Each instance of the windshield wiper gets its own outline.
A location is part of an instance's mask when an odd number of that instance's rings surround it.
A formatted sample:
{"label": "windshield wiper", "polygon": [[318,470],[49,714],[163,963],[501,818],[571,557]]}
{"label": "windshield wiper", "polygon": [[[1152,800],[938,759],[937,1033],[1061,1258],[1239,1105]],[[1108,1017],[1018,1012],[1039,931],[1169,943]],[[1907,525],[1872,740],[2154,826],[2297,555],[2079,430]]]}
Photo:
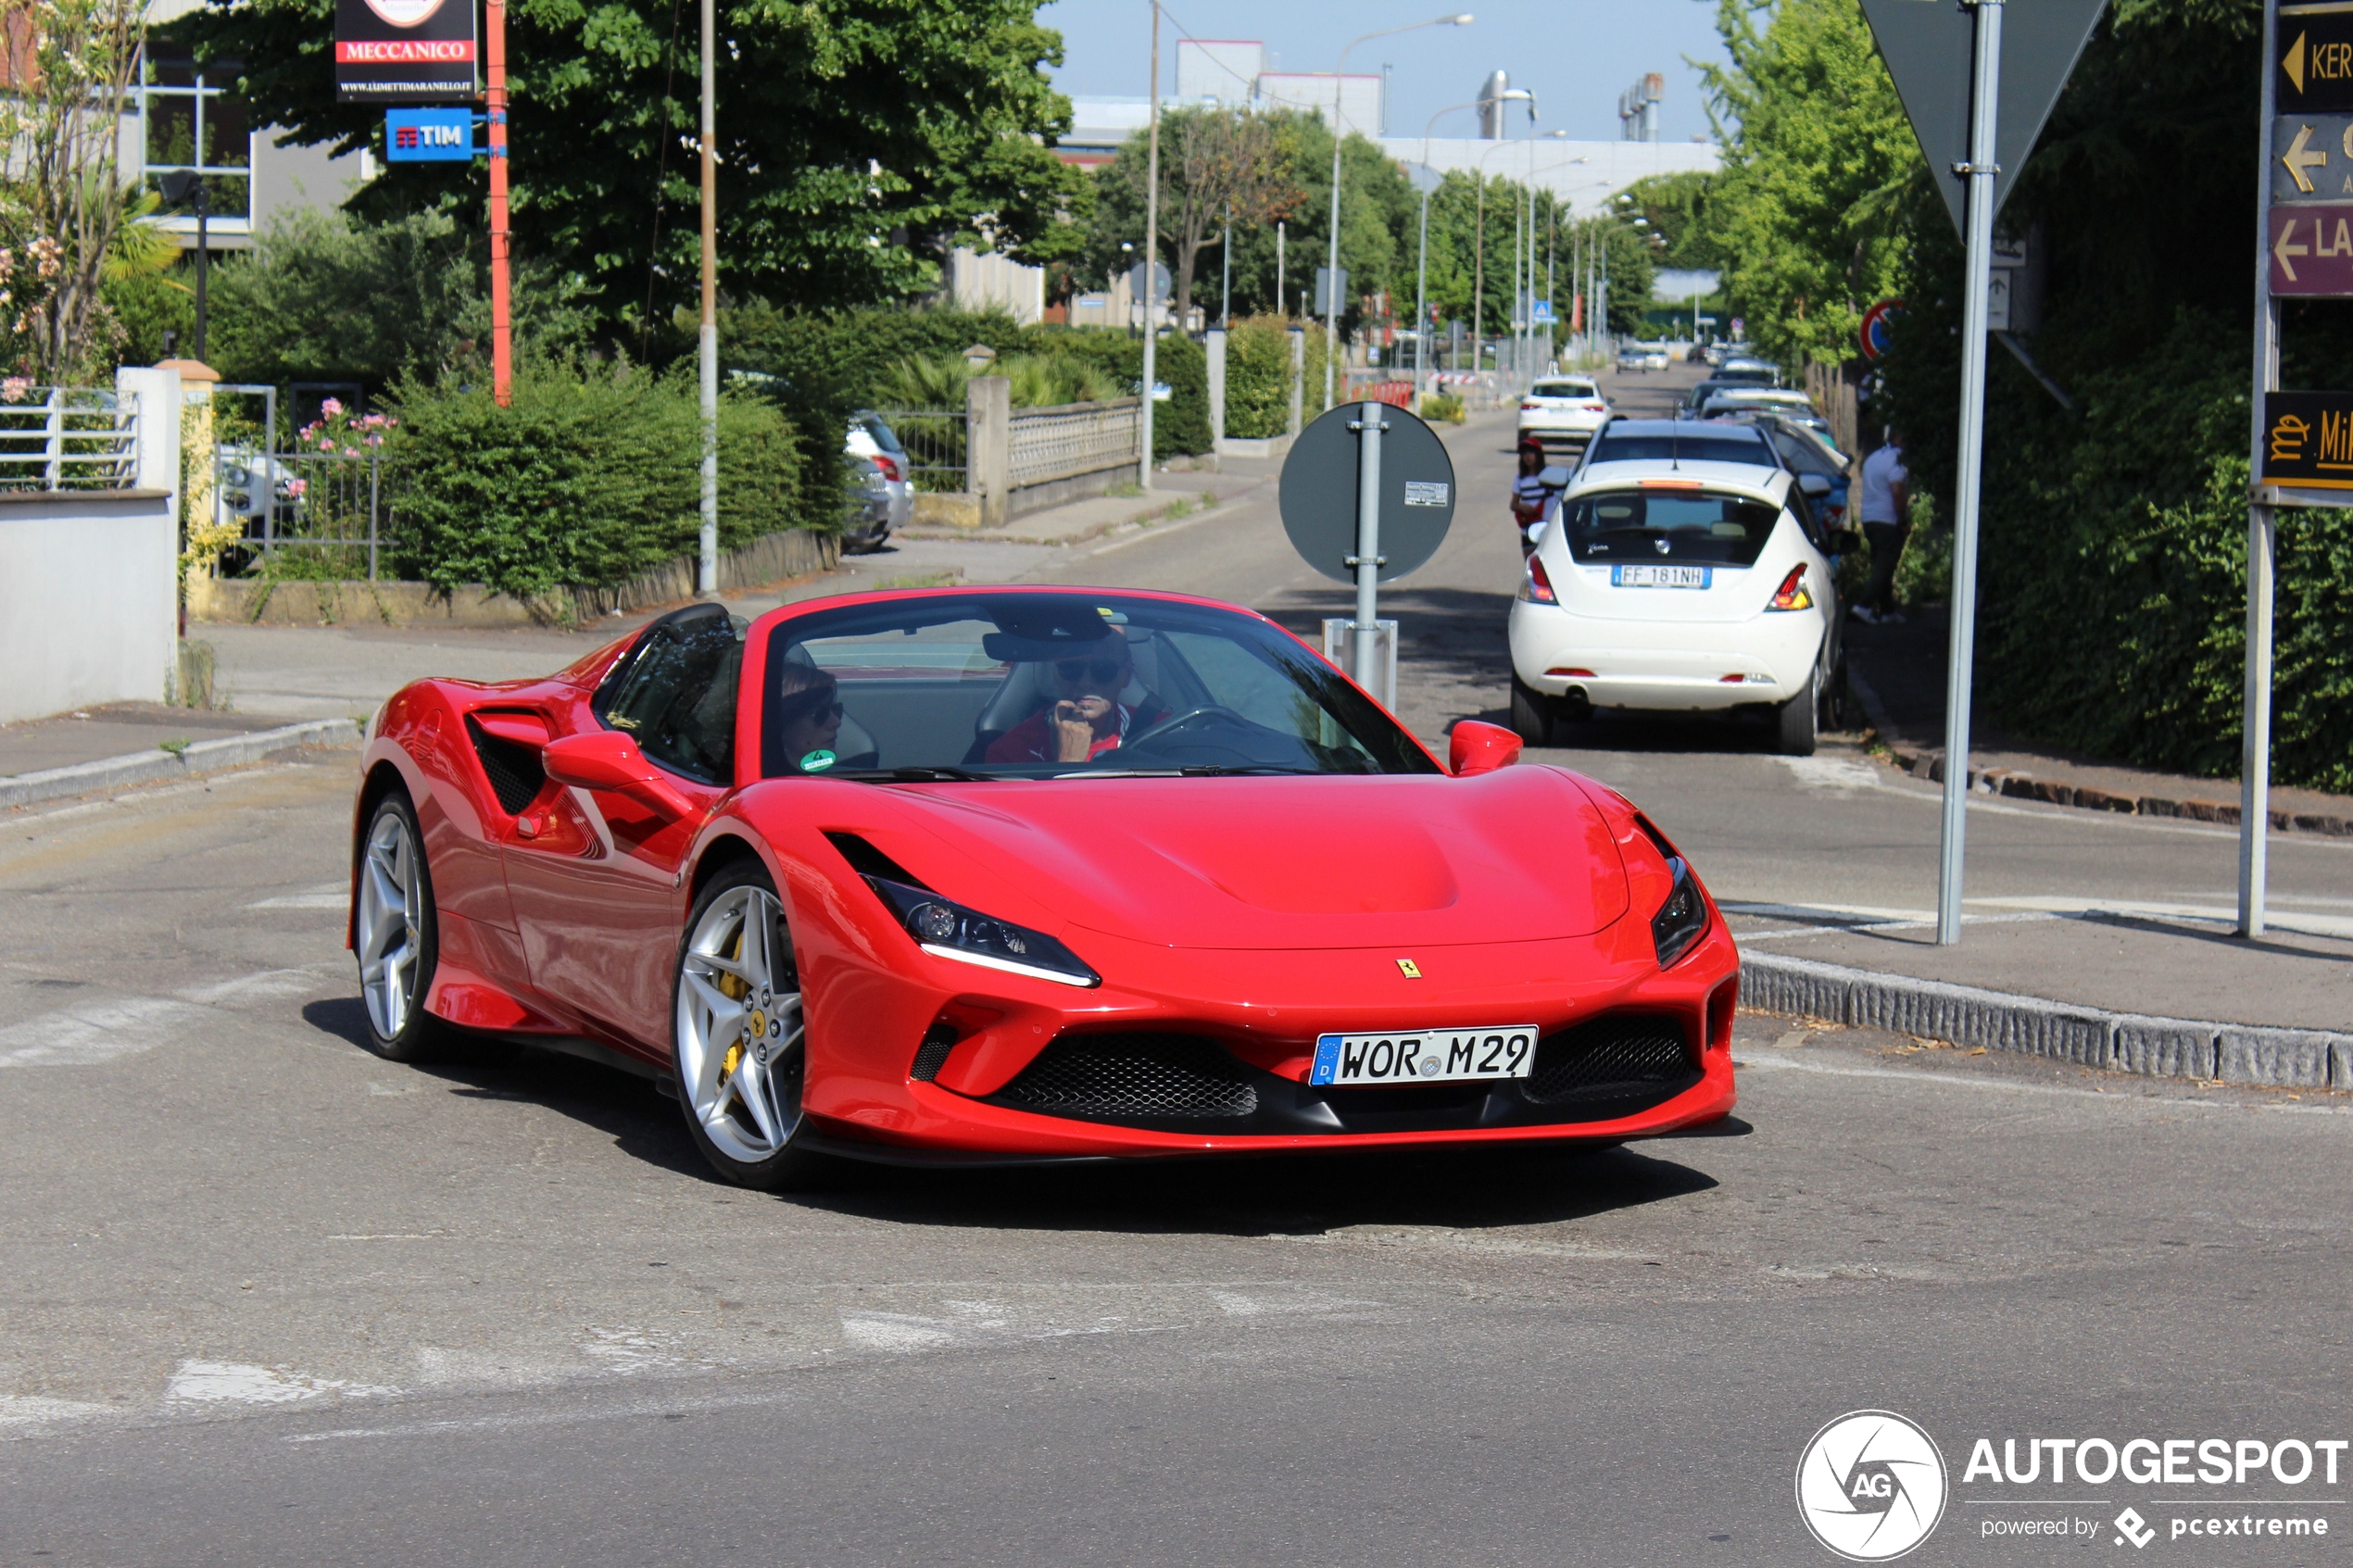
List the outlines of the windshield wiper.
{"label": "windshield wiper", "polygon": [[1327,771],[1298,766],[1268,764],[1226,765],[1201,764],[1151,769],[1147,768],[1090,770],[1049,775],[1055,780],[1085,779],[1207,777],[1260,774],[1318,774]]}
{"label": "windshield wiper", "polygon": [[987,782],[999,776],[945,764],[843,770],[815,775],[871,782],[931,782],[936,781]]}

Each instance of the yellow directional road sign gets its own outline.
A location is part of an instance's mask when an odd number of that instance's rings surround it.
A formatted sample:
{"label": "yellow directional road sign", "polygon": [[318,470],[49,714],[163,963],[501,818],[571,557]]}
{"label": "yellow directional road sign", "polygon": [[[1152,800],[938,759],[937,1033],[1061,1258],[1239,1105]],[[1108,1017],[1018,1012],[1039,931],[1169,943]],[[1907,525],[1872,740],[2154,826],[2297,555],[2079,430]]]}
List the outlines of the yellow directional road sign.
{"label": "yellow directional road sign", "polygon": [[2300,488],[2353,490],[2353,392],[2271,391],[2264,395],[2264,444],[2259,477],[2262,483]]}

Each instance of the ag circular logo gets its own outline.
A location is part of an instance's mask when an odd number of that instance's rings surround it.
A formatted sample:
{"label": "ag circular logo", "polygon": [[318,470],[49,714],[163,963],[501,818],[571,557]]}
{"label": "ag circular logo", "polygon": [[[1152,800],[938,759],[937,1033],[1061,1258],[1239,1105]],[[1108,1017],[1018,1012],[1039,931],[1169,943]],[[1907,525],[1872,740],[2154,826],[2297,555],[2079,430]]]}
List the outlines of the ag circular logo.
{"label": "ag circular logo", "polygon": [[1877,1562],[1901,1557],[1928,1537],[1940,1520],[1947,1499],[1946,1470],[1939,1449],[1925,1430],[1903,1416],[1881,1411],[1861,1411],[1843,1415],[1822,1427],[1806,1446],[1796,1472],[1796,1495],[1802,1516],[1816,1538],[1831,1552],[1855,1562]]}

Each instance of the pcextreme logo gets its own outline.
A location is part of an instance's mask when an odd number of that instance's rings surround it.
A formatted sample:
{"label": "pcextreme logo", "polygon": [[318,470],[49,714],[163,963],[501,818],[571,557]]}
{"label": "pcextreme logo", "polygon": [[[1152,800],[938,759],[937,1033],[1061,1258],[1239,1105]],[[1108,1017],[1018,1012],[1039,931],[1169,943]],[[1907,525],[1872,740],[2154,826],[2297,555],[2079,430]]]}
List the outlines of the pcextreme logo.
{"label": "pcextreme logo", "polygon": [[1802,1516],[1813,1535],[1826,1549],[1852,1562],[1877,1562],[1900,1557],[1926,1540],[1943,1515],[1947,1497],[1947,1474],[1940,1450],[1925,1430],[1905,1417],[1884,1411],[1858,1411],[1840,1417],[1822,1427],[1805,1447],[1796,1473],[1796,1496]]}

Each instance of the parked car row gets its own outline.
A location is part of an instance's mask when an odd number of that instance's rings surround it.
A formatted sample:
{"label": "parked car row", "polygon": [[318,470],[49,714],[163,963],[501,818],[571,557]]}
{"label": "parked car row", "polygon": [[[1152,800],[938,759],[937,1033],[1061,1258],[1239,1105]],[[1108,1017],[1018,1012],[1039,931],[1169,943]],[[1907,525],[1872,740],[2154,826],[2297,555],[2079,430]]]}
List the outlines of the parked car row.
{"label": "parked car row", "polygon": [[1550,744],[1554,724],[1604,708],[1655,711],[1763,710],[1772,718],[1779,751],[1810,755],[1819,731],[1839,725],[1845,681],[1836,557],[1861,547],[1860,534],[1844,528],[1843,459],[1808,428],[1766,408],[1734,420],[1607,420],[1573,468],[1544,470],[1560,498],[1529,532],[1532,543],[1507,624],[1514,671],[1513,726],[1529,744]]}

